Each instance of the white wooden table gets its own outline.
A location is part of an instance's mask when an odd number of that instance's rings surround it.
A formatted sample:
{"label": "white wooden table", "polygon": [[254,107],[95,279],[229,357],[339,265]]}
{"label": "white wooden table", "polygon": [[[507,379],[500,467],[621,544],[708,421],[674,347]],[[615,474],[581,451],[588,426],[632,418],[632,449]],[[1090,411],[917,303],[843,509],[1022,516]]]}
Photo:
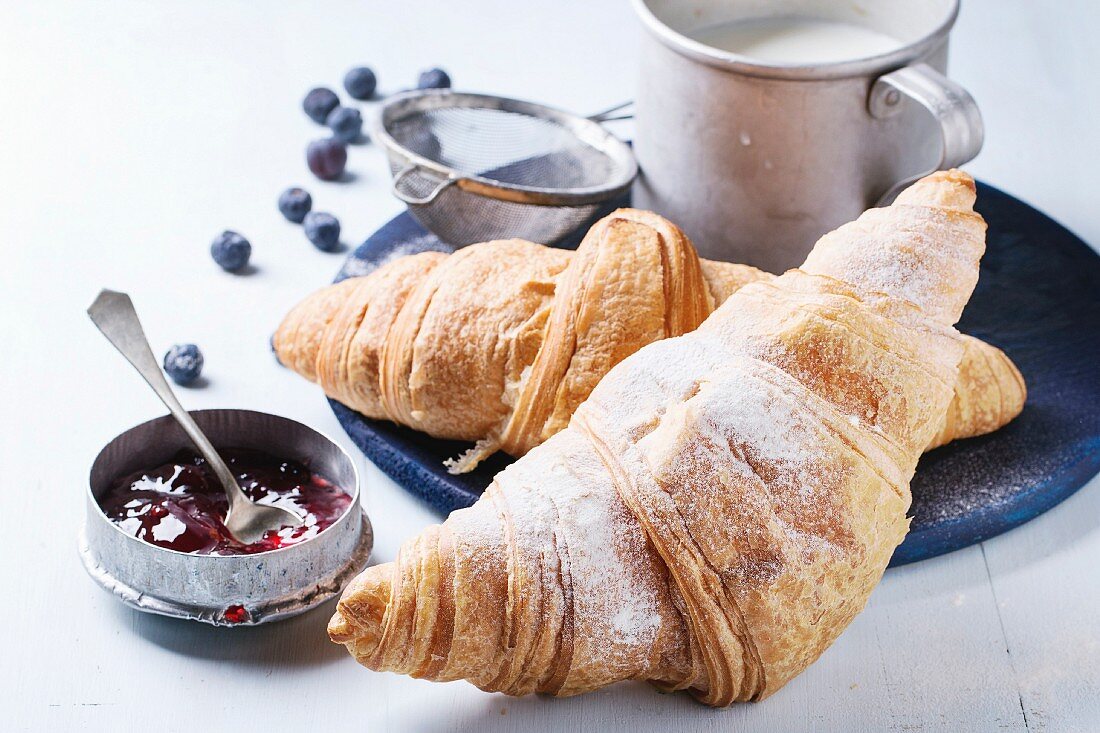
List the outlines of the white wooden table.
{"label": "white wooden table", "polygon": [[[206,351],[209,386],[182,395],[188,407],[242,406],[285,414],[327,431],[354,452],[316,388],[274,364],[267,337],[290,305],[331,278],[342,258],[317,252],[274,209],[279,190],[293,183],[309,187],[317,207],[339,215],[353,245],[402,209],[389,194],[381,152],[370,145],[351,150],[352,183],[320,184],[304,169],[303,146],[321,133],[299,112],[300,97],[312,84],[336,84],[354,62],[373,65],[385,91],[412,85],[419,70],[439,63],[461,87],[534,98],[579,111],[595,111],[632,95],[638,30],[625,0],[525,3],[507,1],[305,3],[275,10],[275,3],[0,2],[0,248],[0,505],[2,509],[0,727],[6,730],[449,731],[494,730],[1100,730],[1100,481],[1028,525],[976,547],[887,573],[866,610],[819,662],[767,702],[718,712],[635,683],[570,700],[492,696],[463,683],[440,685],[366,671],[323,636],[331,606],[286,623],[231,631],[139,614],[122,606],[86,579],[74,548],[89,463],[102,443],[126,427],[161,413],[159,405],[86,320],[83,310],[102,285],[132,292],[158,354],[175,341],[195,341]],[[1088,0],[1036,4],[1027,0],[968,0],[954,37],[952,74],[971,89],[985,112],[989,141],[973,173],[1043,208],[1092,243],[1100,243],[1096,165],[1100,164],[1098,6]],[[401,539],[439,518],[360,459],[377,536],[375,560],[391,560]],[[207,256],[208,241],[222,228],[237,228],[252,240],[257,274],[239,278],[221,273]]]}

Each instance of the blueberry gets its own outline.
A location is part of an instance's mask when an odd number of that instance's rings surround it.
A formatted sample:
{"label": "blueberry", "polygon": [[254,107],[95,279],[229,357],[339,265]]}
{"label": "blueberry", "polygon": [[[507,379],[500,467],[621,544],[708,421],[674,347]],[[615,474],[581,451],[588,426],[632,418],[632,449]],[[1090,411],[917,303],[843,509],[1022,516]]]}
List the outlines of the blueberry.
{"label": "blueberry", "polygon": [[312,200],[310,194],[302,188],[292,187],[283,191],[278,200],[278,207],[283,216],[289,221],[300,224],[312,207]]}
{"label": "blueberry", "polygon": [[212,258],[219,266],[228,271],[236,271],[245,267],[248,263],[251,252],[251,246],[248,240],[238,233],[227,229],[217,236],[213,241],[210,248]]}
{"label": "blueberry", "polygon": [[339,240],[341,228],[338,220],[330,214],[322,212],[311,212],[305,216],[304,224],[305,234],[311,243],[317,248],[323,251],[330,252],[335,250],[339,244]]}
{"label": "blueberry", "polygon": [[374,72],[369,67],[355,67],[347,72],[343,81],[344,87],[350,96],[358,100],[366,100],[371,98],[376,90],[377,82]]}
{"label": "blueberry", "polygon": [[204,363],[204,357],[197,346],[193,344],[178,344],[171,347],[166,353],[163,359],[163,368],[170,378],[179,385],[187,385],[192,383],[200,376]]}
{"label": "blueberry", "polygon": [[359,109],[339,106],[330,113],[326,120],[326,124],[332,131],[335,138],[345,143],[351,143],[359,137],[363,122]]}
{"label": "blueberry", "polygon": [[445,89],[451,87],[451,80],[448,74],[443,70],[439,68],[432,68],[419,74],[417,89]]}
{"label": "blueberry", "polygon": [[343,173],[347,158],[347,150],[343,143],[333,138],[312,141],[306,150],[307,163],[311,172],[322,180],[335,180]]}
{"label": "blueberry", "polygon": [[313,121],[319,124],[324,124],[329,113],[339,105],[339,97],[331,90],[324,87],[318,87],[309,91],[303,100],[302,105],[304,111]]}

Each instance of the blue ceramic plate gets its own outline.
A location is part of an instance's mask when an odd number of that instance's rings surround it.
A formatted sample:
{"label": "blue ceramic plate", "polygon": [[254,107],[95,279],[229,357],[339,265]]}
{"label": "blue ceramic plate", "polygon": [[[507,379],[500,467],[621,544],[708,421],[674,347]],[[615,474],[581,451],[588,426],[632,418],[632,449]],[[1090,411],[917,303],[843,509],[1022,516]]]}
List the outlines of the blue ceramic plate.
{"label": "blue ceramic plate", "polygon": [[[1063,501],[1100,470],[1100,257],[1069,231],[1030,206],[988,185],[979,184],[977,208],[989,224],[987,249],[978,285],[959,328],[1004,349],[1019,367],[1028,384],[1029,398],[1023,413],[1011,424],[991,435],[955,442],[923,456],[913,481],[912,525],[908,536],[892,557],[892,565],[901,565],[969,546],[1022,524]],[[400,485],[445,512],[471,505],[509,458],[499,454],[468,475],[451,476],[441,462],[464,451],[468,444],[438,440],[388,422],[369,420],[333,400],[332,407],[347,433],[369,458]],[[392,257],[428,250],[451,251],[406,213],[390,221],[350,255],[337,279],[366,274]],[[579,235],[559,246],[575,248]]]}

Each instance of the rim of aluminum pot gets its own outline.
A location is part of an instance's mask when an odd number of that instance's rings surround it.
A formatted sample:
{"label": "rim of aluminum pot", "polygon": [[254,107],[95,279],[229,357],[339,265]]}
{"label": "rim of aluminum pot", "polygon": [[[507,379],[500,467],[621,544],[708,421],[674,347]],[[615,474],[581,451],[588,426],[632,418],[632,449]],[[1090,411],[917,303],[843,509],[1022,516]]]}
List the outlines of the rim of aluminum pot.
{"label": "rim of aluminum pot", "polygon": [[912,63],[940,45],[956,22],[961,0],[948,0],[950,5],[942,20],[931,30],[917,39],[894,50],[861,58],[816,64],[788,64],[767,62],[713,47],[697,41],[667,25],[650,7],[652,0],[631,0],[635,12],[649,32],[669,48],[685,56],[710,66],[750,76],[796,80],[821,80],[860,76],[897,69]]}

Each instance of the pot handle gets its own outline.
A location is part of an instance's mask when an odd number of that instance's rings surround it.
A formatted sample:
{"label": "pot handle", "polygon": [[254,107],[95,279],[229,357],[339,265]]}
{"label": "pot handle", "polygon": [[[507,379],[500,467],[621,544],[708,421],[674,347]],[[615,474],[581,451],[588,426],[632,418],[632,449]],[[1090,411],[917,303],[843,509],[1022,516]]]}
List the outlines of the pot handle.
{"label": "pot handle", "polygon": [[940,124],[943,144],[941,158],[933,168],[895,184],[878,201],[879,206],[888,205],[904,189],[921,178],[935,171],[957,167],[973,159],[981,149],[984,138],[984,126],[980,112],[972,96],[961,86],[925,63],[918,63],[883,75],[873,83],[868,100],[869,111],[874,118],[884,119],[900,113],[903,99],[908,98],[923,106]]}

